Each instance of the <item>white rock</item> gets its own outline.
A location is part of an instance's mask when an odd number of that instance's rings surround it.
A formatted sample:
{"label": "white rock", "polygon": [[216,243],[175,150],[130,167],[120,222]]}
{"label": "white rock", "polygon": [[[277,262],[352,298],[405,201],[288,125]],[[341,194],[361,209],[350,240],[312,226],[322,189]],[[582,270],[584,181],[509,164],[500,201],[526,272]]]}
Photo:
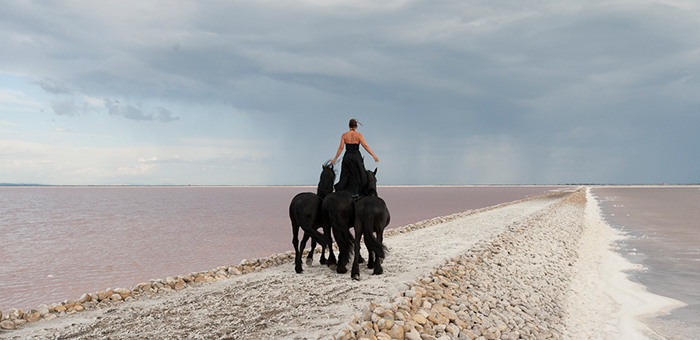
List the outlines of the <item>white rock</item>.
{"label": "white rock", "polygon": [[42,317],[45,316],[50,313],[50,309],[49,309],[48,305],[44,304],[40,305],[36,309],[38,313],[39,312]]}

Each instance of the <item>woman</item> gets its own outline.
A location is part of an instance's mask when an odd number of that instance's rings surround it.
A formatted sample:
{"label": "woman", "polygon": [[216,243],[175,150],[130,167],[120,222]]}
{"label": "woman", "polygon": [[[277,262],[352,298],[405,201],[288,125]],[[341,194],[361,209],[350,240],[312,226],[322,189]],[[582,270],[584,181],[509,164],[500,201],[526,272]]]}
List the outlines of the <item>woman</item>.
{"label": "woman", "polygon": [[360,196],[362,187],[367,183],[366,171],[364,165],[363,159],[360,153],[359,146],[362,145],[367,152],[373,156],[375,162],[379,161],[378,157],[373,153],[365,141],[361,133],[357,132],[357,126],[359,122],[355,119],[350,119],[349,124],[350,130],[342,135],[340,144],[335,157],[330,163],[334,164],[342,152],[345,145],[346,151],[342,162],[340,180],[335,186],[336,191],[346,191],[355,196]]}

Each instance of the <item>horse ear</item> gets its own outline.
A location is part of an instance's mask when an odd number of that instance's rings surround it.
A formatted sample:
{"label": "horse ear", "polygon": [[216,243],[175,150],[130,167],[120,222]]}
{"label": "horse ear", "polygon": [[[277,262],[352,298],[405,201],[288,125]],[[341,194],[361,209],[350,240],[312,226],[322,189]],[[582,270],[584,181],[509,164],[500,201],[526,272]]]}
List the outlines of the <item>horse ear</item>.
{"label": "horse ear", "polygon": [[375,168],[374,172],[373,172],[375,176],[377,173],[378,168]]}

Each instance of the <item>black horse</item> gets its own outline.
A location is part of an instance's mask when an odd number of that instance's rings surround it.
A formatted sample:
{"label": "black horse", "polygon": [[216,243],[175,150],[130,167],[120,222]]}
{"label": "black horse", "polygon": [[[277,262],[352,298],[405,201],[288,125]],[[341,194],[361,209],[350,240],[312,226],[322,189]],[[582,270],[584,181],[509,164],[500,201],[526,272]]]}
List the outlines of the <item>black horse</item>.
{"label": "black horse", "polygon": [[351,276],[353,280],[360,280],[360,274],[359,268],[360,258],[359,253],[360,249],[361,236],[364,236],[365,243],[369,255],[367,268],[373,269],[373,275],[379,275],[383,273],[383,269],[381,265],[385,256],[386,248],[383,244],[383,232],[390,222],[390,214],[388,209],[384,200],[377,196],[376,189],[376,169],[374,173],[368,172],[368,179],[371,175],[371,182],[375,182],[373,194],[360,198],[355,204],[355,215],[354,228],[355,236],[354,251],[356,255],[354,258]]}
{"label": "black horse", "polygon": [[[328,246],[329,254],[328,262],[336,263],[336,259],[332,249],[332,244],[330,226],[323,223],[322,210],[322,202],[325,197],[333,191],[333,184],[335,180],[335,174],[332,164],[325,163],[321,174],[316,194],[309,192],[300,193],[295,196],[290,204],[289,210],[289,214],[292,225],[293,237],[292,241],[295,251],[295,271],[299,273],[303,272],[302,263],[302,252],[306,245],[307,240],[311,237],[311,250],[308,255],[306,264],[310,265],[313,260],[313,253],[317,243],[322,246],[321,264],[326,264],[325,250]],[[304,234],[300,245],[298,235],[300,226]],[[325,233],[321,234],[316,230],[322,226]]]}
{"label": "black horse", "polygon": [[325,225],[330,226],[339,249],[336,271],[341,274],[347,272],[346,266],[349,261],[349,256],[352,247],[353,237],[348,230],[354,226],[355,212],[354,207],[355,199],[349,192],[343,191],[337,191],[330,194],[323,200],[322,207],[323,216]]}
{"label": "black horse", "polygon": [[[350,253],[355,253],[355,257],[360,264],[364,262],[359,252],[354,252],[353,247],[356,238],[350,233],[349,229],[355,227],[355,198],[348,193],[343,191],[330,194],[323,200],[323,211],[325,223],[330,225],[339,248],[338,264],[336,268],[337,273],[347,273],[346,265],[348,264]],[[362,196],[377,196],[376,187],[376,168],[374,172],[367,171],[368,182],[361,190]],[[355,233],[356,237],[361,238],[362,234]],[[364,243],[368,244],[367,238]]]}

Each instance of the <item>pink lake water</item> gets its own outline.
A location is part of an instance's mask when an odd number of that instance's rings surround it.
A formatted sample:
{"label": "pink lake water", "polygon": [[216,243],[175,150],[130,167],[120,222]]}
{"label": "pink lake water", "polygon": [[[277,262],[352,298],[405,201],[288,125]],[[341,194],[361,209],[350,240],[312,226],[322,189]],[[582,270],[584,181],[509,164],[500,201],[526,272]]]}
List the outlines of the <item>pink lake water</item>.
{"label": "pink lake water", "polygon": [[652,293],[673,298],[684,302],[686,306],[672,310],[670,314],[654,318],[645,322],[667,339],[700,339],[700,186],[672,187],[620,187],[593,188],[592,193],[598,197],[605,220],[612,226],[625,232],[629,237],[619,243],[621,253],[632,262],[643,265],[643,270],[630,272],[630,279],[643,285]]}
{"label": "pink lake water", "polygon": [[[295,194],[305,191],[315,192],[315,187],[0,187],[0,312],[15,308],[30,309],[42,304],[77,298],[84,293],[119,287],[128,288],[140,282],[206,270],[225,265],[237,265],[243,259],[252,259],[292,250],[288,205]],[[392,216],[390,228],[402,226],[427,219],[544,194],[563,187],[541,186],[508,186],[400,187],[389,186],[378,188],[380,196],[385,199]]]}

